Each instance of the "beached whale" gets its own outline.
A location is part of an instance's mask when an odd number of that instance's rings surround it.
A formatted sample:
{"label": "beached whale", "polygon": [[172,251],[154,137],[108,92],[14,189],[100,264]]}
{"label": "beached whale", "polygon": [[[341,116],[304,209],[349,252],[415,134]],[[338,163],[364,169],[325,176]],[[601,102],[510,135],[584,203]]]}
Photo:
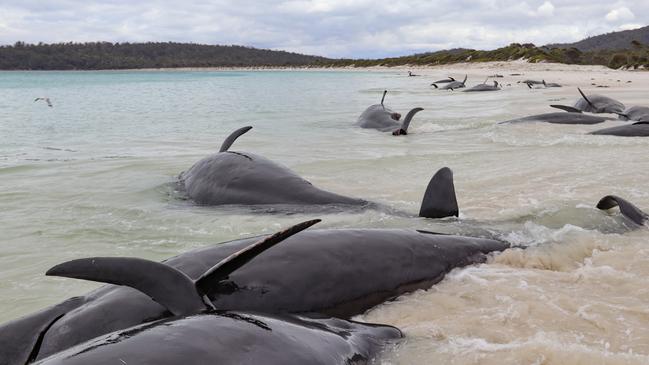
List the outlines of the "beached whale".
{"label": "beached whale", "polygon": [[543,84],[543,81],[535,80],[531,79],[527,79],[525,80],[517,81],[517,83],[523,83],[529,85],[527,86],[534,85],[538,85]]}
{"label": "beached whale", "polygon": [[[178,182],[178,189],[186,194],[188,198],[199,204],[210,205],[276,206],[289,211],[291,206],[309,206],[321,208],[332,207],[346,207],[353,206],[379,209],[380,205],[366,200],[353,198],[329,192],[318,188],[289,169],[261,156],[246,152],[237,152],[228,150],[236,139],[253,127],[244,127],[234,132],[225,140],[218,153],[206,157],[197,162],[188,170],[180,174]],[[457,216],[457,205],[452,178],[452,172],[448,169],[442,169],[432,177],[422,201],[420,216],[430,218],[440,218],[450,216]],[[443,208],[448,208],[447,212],[442,214]],[[431,211],[438,215],[432,215]]]}
{"label": "beached whale", "polygon": [[621,113],[618,113],[619,119],[626,121],[649,122],[649,107],[641,106],[633,106],[626,109]]}
{"label": "beached whale", "polygon": [[166,264],[126,258],[97,258],[77,260],[56,266],[48,271],[48,275],[71,277],[121,284],[137,290],[164,308],[171,315],[159,320],[145,323],[91,339],[87,342],[51,355],[38,364],[170,364],[288,364],[292,363],[341,365],[368,361],[375,357],[385,341],[400,338],[402,333],[394,327],[359,323],[332,318],[312,318],[284,314],[266,315],[236,311],[217,311],[207,297],[205,290],[207,283],[226,279],[231,271],[243,265],[255,256],[318,221],[304,222],[252,245],[229,256],[194,280],[175,268]]}
{"label": "beached whale", "polygon": [[533,85],[543,85],[543,88],[554,88],[561,87],[563,86],[557,83],[548,83],[544,80],[542,80],[541,84],[530,83],[526,83],[529,89],[537,89],[542,87],[536,87]]}
{"label": "beached whale", "polygon": [[592,132],[589,134],[596,135],[607,135],[627,137],[649,137],[649,122],[636,122],[631,124],[613,127],[603,129]]}
{"label": "beached whale", "polygon": [[619,114],[624,112],[625,106],[621,102],[605,96],[595,94],[586,96],[580,88],[577,88],[582,97],[576,101],[573,106],[557,105],[550,105],[552,107],[571,112],[609,113]]}
{"label": "beached whale", "polygon": [[388,90],[385,90],[380,104],[371,105],[360,115],[356,123],[360,128],[376,129],[385,132],[392,132],[393,135],[406,135],[411,121],[415,114],[424,109],[422,108],[414,108],[409,111],[402,122],[400,123],[401,114],[395,112],[384,105],[384,100]]}
{"label": "beached whale", "polygon": [[359,323],[332,318],[318,319],[285,315],[266,315],[242,312],[213,312],[184,317],[164,319],[108,334],[53,355],[36,363],[40,365],[121,365],[126,364],[185,365],[201,365],[210,364],[229,365],[252,364],[283,365],[294,364],[333,365],[366,364],[376,357],[386,342],[395,340],[401,337],[400,331],[394,327]]}
{"label": "beached whale", "polygon": [[588,125],[601,123],[607,120],[608,118],[572,112],[554,112],[550,113],[547,113],[518,118],[498,123],[501,124],[519,123],[528,122],[542,122],[556,124],[584,124]]}
{"label": "beached whale", "polygon": [[544,80],[542,80],[543,85],[547,88],[551,88],[562,87],[562,85],[557,83],[547,82]]}
{"label": "beached whale", "polygon": [[493,85],[490,85],[485,83],[476,85],[470,88],[463,90],[463,92],[473,92],[492,91],[497,91],[501,90],[501,86],[500,88],[498,81],[493,81]]}
{"label": "beached whale", "polygon": [[450,76],[445,79],[441,79],[433,82],[434,83],[430,85],[436,84],[443,83],[448,83],[456,81],[453,77]]}
{"label": "beached whale", "polygon": [[437,89],[442,90],[454,90],[459,88],[463,88],[465,87],[468,76],[466,74],[462,82],[454,80],[450,82],[443,86],[439,86],[435,84],[437,83],[432,83],[431,86],[433,86]]}
{"label": "beached whale", "polygon": [[[190,251],[161,263],[132,258],[94,258],[74,260],[54,267],[47,274],[111,283],[89,293],[0,326],[0,357],[8,364],[24,364],[28,359],[39,360],[101,335],[173,316],[189,315],[209,305],[219,310],[258,311],[266,313],[316,313],[344,318],[359,314],[385,301],[414,290],[428,288],[441,280],[447,272],[457,267],[483,262],[488,253],[508,249],[509,243],[489,239],[438,234],[430,232],[401,229],[334,229],[312,230],[288,237],[314,223],[307,222],[275,235],[240,239]],[[282,244],[268,249],[283,240]]]}

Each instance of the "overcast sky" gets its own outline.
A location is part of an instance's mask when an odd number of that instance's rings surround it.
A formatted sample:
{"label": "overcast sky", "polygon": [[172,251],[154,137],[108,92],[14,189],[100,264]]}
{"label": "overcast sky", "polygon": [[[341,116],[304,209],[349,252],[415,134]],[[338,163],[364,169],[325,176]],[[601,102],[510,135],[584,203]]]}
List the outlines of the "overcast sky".
{"label": "overcast sky", "polygon": [[649,0],[612,1],[608,0],[297,0],[216,0],[208,1],[124,0],[86,1],[66,0],[0,0],[0,44],[12,44],[18,40],[27,42],[108,41],[114,42],[171,41],[213,44],[235,44],[335,57],[383,57],[459,47],[483,49],[492,49],[514,42],[530,42],[540,45],[557,42],[573,42],[588,36],[612,31],[636,28],[647,24],[649,17]]}

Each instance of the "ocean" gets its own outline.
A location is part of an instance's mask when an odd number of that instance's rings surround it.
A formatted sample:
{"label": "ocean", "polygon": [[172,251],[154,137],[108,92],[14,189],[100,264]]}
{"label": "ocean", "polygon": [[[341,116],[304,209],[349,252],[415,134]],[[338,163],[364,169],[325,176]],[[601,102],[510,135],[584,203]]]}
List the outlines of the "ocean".
{"label": "ocean", "polygon": [[[406,77],[401,70],[374,71],[117,71],[95,72],[0,72],[0,322],[11,320],[99,286],[94,283],[43,276],[46,269],[69,259],[90,256],[133,256],[159,260],[196,248],[232,239],[272,232],[307,219],[322,218],[318,228],[396,227],[501,237],[520,247],[493,256],[488,263],[452,271],[445,280],[429,290],[409,294],[371,310],[356,319],[394,325],[404,330],[407,339],[387,349],[377,364],[645,364],[649,362],[649,229],[634,229],[616,215],[598,211],[594,206],[603,195],[616,194],[649,211],[649,139],[586,135],[590,131],[617,124],[613,121],[597,126],[533,124],[499,125],[502,120],[551,111],[548,104],[571,104],[579,97],[574,87],[532,90],[513,82],[497,93],[436,92],[429,85],[433,77]],[[392,210],[262,214],[244,209],[197,206],[178,197],[174,183],[178,174],[206,155],[216,152],[228,133],[247,124],[254,129],[238,139],[231,150],[249,151],[286,165],[317,186],[336,193],[378,202]],[[416,215],[429,178],[443,165],[453,169],[461,218],[434,220],[391,214],[393,210]],[[364,108],[380,101],[383,89],[389,89],[385,104],[404,114],[414,106],[426,109],[414,117],[408,136],[399,137],[353,126]],[[600,92],[630,104],[646,104],[647,90],[616,88]],[[53,107],[33,100],[38,97],[50,97]],[[470,78],[469,83],[482,83],[484,74]]]}

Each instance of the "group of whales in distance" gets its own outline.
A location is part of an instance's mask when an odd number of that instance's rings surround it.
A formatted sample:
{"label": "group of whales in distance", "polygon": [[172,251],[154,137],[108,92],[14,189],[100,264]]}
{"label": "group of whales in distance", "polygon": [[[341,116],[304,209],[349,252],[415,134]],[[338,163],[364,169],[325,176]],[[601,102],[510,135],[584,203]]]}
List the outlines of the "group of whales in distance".
{"label": "group of whales in distance", "polygon": [[368,129],[376,129],[383,132],[392,132],[392,135],[407,135],[410,123],[415,114],[425,109],[417,107],[410,110],[405,117],[403,122],[399,123],[401,116],[401,114],[394,111],[384,105],[385,97],[388,91],[384,90],[380,104],[375,104],[368,107],[359,117],[356,123],[357,126]]}
{"label": "group of whales in distance", "polygon": [[579,87],[578,89],[581,96],[572,106],[564,105],[549,105],[554,108],[564,110],[564,112],[559,112],[547,113],[523,117],[501,122],[501,124],[528,122],[543,122],[557,124],[585,124],[589,125],[602,123],[613,118],[609,117],[604,117],[583,113],[602,114],[615,114],[620,121],[636,121],[633,123],[598,130],[588,133],[594,135],[607,135],[631,137],[642,137],[649,136],[649,107],[641,106],[634,106],[627,108],[621,102],[606,96],[596,94],[586,95]]}
{"label": "group of whales in distance", "polygon": [[[101,282],[107,284],[80,297],[74,297],[30,315],[0,325],[0,365],[162,364],[230,364],[253,363],[276,364],[301,363],[329,365],[370,363],[386,344],[404,336],[399,329],[388,325],[355,322],[350,318],[407,292],[429,288],[440,281],[451,269],[484,262],[490,254],[513,247],[503,239],[444,234],[412,229],[307,229],[321,220],[317,219],[303,222],[278,233],[234,240],[186,252],[162,262],[130,257],[92,257],[76,259],[52,267],[45,275]],[[237,138],[253,128],[244,126],[228,136],[217,153],[207,156],[179,175],[177,185],[197,205],[299,206],[378,207],[376,203],[333,193],[317,188],[288,168],[255,154],[229,150]],[[648,108],[634,107],[617,112],[620,103],[610,98],[585,95],[579,90],[583,97],[564,112],[550,113],[509,121],[541,121],[564,124],[597,124],[607,119],[582,113],[615,113],[623,120],[634,120],[649,131]],[[419,217],[440,218],[459,215],[452,170],[444,167],[434,175],[426,189],[419,213]],[[384,106],[385,90],[380,104],[370,106],[358,119],[357,126],[406,135],[412,117],[423,108],[413,108],[401,124],[399,114]],[[597,209],[607,210],[617,207],[624,219],[639,227],[646,225],[649,215],[621,197],[609,194],[598,202]],[[499,88],[498,82],[477,86]],[[438,82],[450,84],[458,82],[450,78]]]}

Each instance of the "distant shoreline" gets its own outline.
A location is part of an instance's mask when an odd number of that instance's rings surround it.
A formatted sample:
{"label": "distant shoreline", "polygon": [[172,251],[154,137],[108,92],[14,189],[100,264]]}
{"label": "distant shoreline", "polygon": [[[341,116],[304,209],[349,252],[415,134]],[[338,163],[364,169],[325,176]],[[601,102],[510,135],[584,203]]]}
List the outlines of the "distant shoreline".
{"label": "distant shoreline", "polygon": [[227,66],[211,67],[187,67],[165,68],[142,68],[120,69],[106,69],[50,70],[0,70],[0,72],[137,72],[193,72],[218,71],[231,72],[266,71],[289,72],[298,71],[329,72],[339,72],[343,71],[356,72],[386,72],[395,71],[407,73],[409,71],[417,72],[438,70],[469,69],[522,71],[590,71],[643,73],[649,70],[645,69],[627,70],[617,70],[599,65],[583,65],[543,62],[534,63],[521,60],[515,61],[500,61],[453,63],[437,65],[408,65],[386,66],[367,66],[359,67],[351,66],[333,67],[311,66],[256,66],[234,67]]}

